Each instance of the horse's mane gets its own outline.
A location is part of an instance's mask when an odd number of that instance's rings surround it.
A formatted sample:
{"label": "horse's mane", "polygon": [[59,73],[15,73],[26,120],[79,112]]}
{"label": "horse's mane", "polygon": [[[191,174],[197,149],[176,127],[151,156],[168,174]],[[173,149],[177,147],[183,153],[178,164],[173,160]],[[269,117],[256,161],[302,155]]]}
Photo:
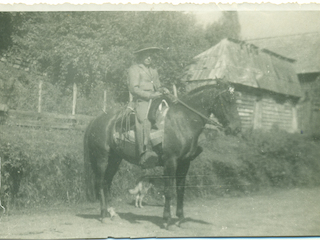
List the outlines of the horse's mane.
{"label": "horse's mane", "polygon": [[186,95],[193,95],[203,91],[204,90],[208,89],[208,88],[212,89],[210,88],[215,88],[216,90],[217,86],[216,84],[210,84],[208,85],[201,86],[191,90],[192,91],[187,92]]}
{"label": "horse's mane", "polygon": [[183,98],[188,99],[191,97],[195,96],[193,95],[202,94],[203,92],[204,91],[212,91],[212,89],[220,90],[224,90],[228,88],[229,86],[230,85],[226,82],[222,81],[218,81],[214,84],[210,84],[198,87],[188,92],[184,95],[183,94]]}

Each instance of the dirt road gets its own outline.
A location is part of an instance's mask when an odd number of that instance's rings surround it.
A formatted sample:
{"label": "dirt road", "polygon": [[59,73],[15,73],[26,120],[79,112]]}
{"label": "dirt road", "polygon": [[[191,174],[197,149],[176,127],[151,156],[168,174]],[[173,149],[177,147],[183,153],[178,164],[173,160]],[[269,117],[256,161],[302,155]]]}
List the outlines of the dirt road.
{"label": "dirt road", "polygon": [[49,209],[43,209],[31,210],[0,216],[0,238],[44,239],[49,238],[96,238],[119,237],[185,237],[238,236],[320,236],[320,187],[310,189],[298,189],[270,191],[239,197],[226,197],[187,201],[185,205],[185,213],[188,220],[180,227],[174,226],[169,230],[161,229],[163,207],[156,204],[146,204],[143,209],[136,209],[131,202],[117,202],[115,208],[120,217],[115,220],[104,223],[99,222],[99,203],[73,206],[53,206]]}

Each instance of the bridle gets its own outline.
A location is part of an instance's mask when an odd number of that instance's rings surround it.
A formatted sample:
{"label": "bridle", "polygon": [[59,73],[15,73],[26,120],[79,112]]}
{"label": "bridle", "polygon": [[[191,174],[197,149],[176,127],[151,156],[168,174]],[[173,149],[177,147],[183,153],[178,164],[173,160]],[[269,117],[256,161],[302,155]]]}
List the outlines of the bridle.
{"label": "bridle", "polygon": [[[209,118],[195,109],[191,107],[187,104],[182,101],[177,97],[173,95],[170,97],[172,97],[178,102],[184,106],[198,115],[207,121],[211,124],[215,126],[219,129],[221,130],[223,127],[220,123],[214,120]],[[225,90],[216,95],[213,99],[217,99],[215,98],[222,96],[220,95],[228,91],[234,91],[230,88],[227,90]]]}

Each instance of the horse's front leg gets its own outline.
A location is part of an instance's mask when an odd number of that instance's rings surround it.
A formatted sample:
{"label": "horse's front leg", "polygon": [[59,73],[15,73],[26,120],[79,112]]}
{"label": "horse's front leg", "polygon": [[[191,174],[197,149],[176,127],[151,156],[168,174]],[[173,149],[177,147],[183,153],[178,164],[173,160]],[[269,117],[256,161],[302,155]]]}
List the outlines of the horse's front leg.
{"label": "horse's front leg", "polygon": [[173,197],[174,193],[174,180],[176,169],[176,161],[175,159],[171,159],[165,163],[164,170],[164,183],[165,181],[164,189],[165,201],[163,217],[164,221],[164,226],[167,230],[168,229],[171,219],[171,201]]}
{"label": "horse's front leg", "polygon": [[176,172],[176,182],[177,198],[177,202],[176,215],[179,219],[177,225],[181,225],[180,224],[184,219],[184,210],[183,212],[184,196],[185,190],[186,176],[188,172],[190,165],[190,160],[186,159],[187,160],[181,160],[178,164],[178,166]]}

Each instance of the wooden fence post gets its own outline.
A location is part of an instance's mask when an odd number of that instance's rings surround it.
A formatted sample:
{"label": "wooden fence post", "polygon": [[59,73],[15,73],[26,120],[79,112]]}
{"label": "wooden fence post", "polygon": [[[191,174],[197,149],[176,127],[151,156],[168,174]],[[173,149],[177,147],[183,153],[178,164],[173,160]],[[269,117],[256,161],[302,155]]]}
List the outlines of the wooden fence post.
{"label": "wooden fence post", "polygon": [[[1,156],[0,158],[0,192],[1,190]],[[4,214],[5,213],[5,209],[2,205],[1,200],[1,194],[0,197],[0,206],[3,210]]]}
{"label": "wooden fence post", "polygon": [[177,97],[177,89],[175,84],[173,84],[173,88],[174,96]]}
{"label": "wooden fence post", "polygon": [[104,95],[103,108],[104,113],[106,111],[107,99],[107,92],[108,91],[104,90]]}
{"label": "wooden fence post", "polygon": [[42,86],[43,82],[41,79],[39,82],[39,96],[38,100],[39,98],[38,103],[38,113],[41,113],[41,109],[42,97]]}
{"label": "wooden fence post", "polygon": [[72,115],[75,115],[76,106],[77,92],[77,86],[75,82],[73,85],[73,100],[72,111]]}

